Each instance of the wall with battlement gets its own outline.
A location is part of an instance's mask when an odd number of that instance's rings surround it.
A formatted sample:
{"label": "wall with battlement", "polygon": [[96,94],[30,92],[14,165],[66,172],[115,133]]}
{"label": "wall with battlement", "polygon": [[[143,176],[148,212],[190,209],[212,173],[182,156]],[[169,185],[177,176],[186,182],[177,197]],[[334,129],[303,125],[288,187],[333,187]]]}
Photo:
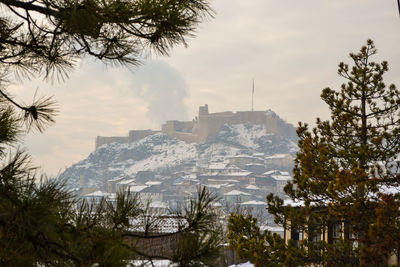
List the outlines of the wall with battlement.
{"label": "wall with battlement", "polygon": [[279,130],[278,123],[279,118],[275,114],[269,113],[266,111],[239,111],[235,113],[231,112],[208,113],[208,105],[199,108],[199,117],[197,123],[193,128],[193,134],[198,136],[198,141],[203,142],[207,140],[207,138],[214,136],[221,130],[224,124],[243,124],[247,123],[265,125],[268,132],[273,133],[278,133]]}
{"label": "wall with battlement", "polygon": [[146,130],[133,130],[129,131],[129,142],[133,142],[144,138],[150,135],[161,132],[159,131],[155,131],[148,129]]}
{"label": "wall with battlement", "polygon": [[95,149],[105,144],[116,143],[128,143],[136,141],[144,138],[147,136],[157,133],[161,132],[160,131],[146,130],[130,130],[128,136],[116,137],[109,137],[97,136],[96,138],[95,145]]}
{"label": "wall with battlement", "polygon": [[188,133],[192,133],[192,129],[194,125],[194,121],[184,121],[170,120],[161,126],[162,130],[161,131],[168,134],[170,133],[177,132]]}
{"label": "wall with battlement", "polygon": [[[214,113],[209,113],[208,106],[209,105],[199,106],[199,115],[192,121],[183,121],[171,120],[162,125],[162,132],[186,142],[191,143],[198,143],[205,142],[208,138],[216,135],[222,128],[224,124],[243,124],[247,123],[265,125],[267,133],[275,133],[292,132],[288,129],[294,126],[292,126],[281,119],[274,113],[271,111],[239,111],[235,113],[230,111]],[[114,142],[123,143],[133,142],[141,139],[149,135],[160,132],[161,131],[143,130],[132,130],[127,137],[104,137],[98,136],[96,139],[96,149],[101,145]]]}

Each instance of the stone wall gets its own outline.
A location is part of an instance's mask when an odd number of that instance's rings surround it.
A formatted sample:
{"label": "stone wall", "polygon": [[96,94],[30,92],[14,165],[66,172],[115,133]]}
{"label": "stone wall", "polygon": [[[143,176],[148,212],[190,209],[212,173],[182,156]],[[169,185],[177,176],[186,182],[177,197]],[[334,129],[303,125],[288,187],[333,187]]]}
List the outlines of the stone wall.
{"label": "stone wall", "polygon": [[168,134],[171,133],[175,132],[192,133],[192,129],[194,125],[194,121],[185,121],[170,120],[168,121],[162,125],[162,129],[161,131]]}
{"label": "stone wall", "polygon": [[[162,125],[162,132],[186,142],[191,143],[198,143],[205,142],[208,138],[216,135],[222,128],[224,124],[243,124],[247,123],[265,125],[267,133],[274,133],[276,134],[290,132],[291,125],[285,122],[274,113],[271,111],[239,111],[235,113],[230,111],[214,113],[209,113],[208,106],[209,105],[199,106],[199,111],[198,116],[192,121],[183,121],[171,120]],[[104,137],[98,136],[96,139],[96,149],[101,145],[114,142],[121,143],[127,143],[139,140],[149,135],[154,134],[161,131],[143,130],[135,130],[129,132],[129,136],[125,137]]]}
{"label": "stone wall", "polygon": [[129,131],[129,142],[133,142],[144,138],[150,135],[161,132],[159,131],[154,131],[149,129],[147,130],[133,130]]}

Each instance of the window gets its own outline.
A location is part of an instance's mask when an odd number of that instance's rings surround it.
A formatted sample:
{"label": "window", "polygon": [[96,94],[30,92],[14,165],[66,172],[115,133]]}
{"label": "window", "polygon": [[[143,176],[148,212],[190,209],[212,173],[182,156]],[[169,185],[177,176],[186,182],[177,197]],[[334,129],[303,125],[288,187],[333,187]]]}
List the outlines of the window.
{"label": "window", "polygon": [[301,229],[295,228],[293,227],[291,230],[291,240],[293,240],[298,247],[302,242],[304,237],[303,236],[303,231]]}
{"label": "window", "polygon": [[321,228],[317,228],[315,229],[311,229],[310,232],[310,236],[309,240],[314,243],[317,243],[322,240],[321,235]]}

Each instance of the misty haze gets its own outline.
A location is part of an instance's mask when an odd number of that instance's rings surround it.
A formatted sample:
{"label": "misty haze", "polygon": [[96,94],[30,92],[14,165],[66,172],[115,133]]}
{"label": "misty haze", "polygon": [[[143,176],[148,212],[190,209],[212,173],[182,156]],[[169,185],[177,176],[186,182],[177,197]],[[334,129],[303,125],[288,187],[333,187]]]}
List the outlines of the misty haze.
{"label": "misty haze", "polygon": [[247,267],[276,266],[400,266],[400,93],[398,89],[400,66],[400,0],[304,1],[241,0],[0,0],[0,266],[236,266]]}

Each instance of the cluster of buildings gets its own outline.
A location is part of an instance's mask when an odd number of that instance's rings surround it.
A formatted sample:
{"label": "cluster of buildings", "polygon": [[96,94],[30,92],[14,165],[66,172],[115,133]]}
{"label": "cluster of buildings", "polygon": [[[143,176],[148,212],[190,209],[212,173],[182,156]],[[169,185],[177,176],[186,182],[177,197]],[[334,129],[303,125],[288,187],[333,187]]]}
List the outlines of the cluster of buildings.
{"label": "cluster of buildings", "polygon": [[[199,188],[205,187],[219,197],[215,207],[221,210],[222,214],[227,214],[231,211],[246,211],[254,213],[267,215],[265,198],[269,193],[273,193],[284,196],[283,188],[292,178],[290,172],[293,166],[293,156],[289,154],[279,154],[267,155],[263,153],[252,153],[233,156],[222,159],[215,159],[211,158],[201,163],[189,164],[178,170],[174,170],[167,174],[160,174],[148,171],[140,171],[132,177],[120,177],[107,180],[103,188],[91,188],[85,187],[85,177],[81,177],[81,187],[78,193],[79,197],[95,205],[105,197],[108,201],[114,201],[118,192],[128,193],[137,196],[143,205],[148,205],[152,212],[161,216],[168,215],[168,211],[175,208],[182,203],[197,196]],[[128,143],[137,141],[155,133],[162,132],[188,143],[202,143],[217,135],[225,124],[245,124],[264,125],[267,134],[295,134],[291,125],[285,122],[271,111],[250,111],[209,113],[208,105],[200,106],[198,115],[191,121],[168,121],[161,126],[161,131],[145,130],[130,131],[128,136],[106,137],[97,136],[96,141],[96,149],[103,145],[115,142],[120,143]]]}
{"label": "cluster of buildings", "polygon": [[137,173],[135,177],[115,178],[107,181],[107,185],[103,188],[81,188],[79,194],[82,199],[86,199],[90,203],[98,203],[103,197],[112,202],[118,192],[123,192],[136,195],[144,206],[149,203],[151,210],[160,215],[167,214],[169,210],[175,208],[189,199],[195,198],[200,187],[205,187],[219,197],[219,201],[215,205],[227,214],[234,209],[256,212],[266,212],[266,205],[265,198],[267,194],[272,193],[284,196],[283,188],[292,178],[289,171],[292,167],[293,159],[290,154],[279,154],[268,156],[261,153],[256,153],[252,155],[236,155],[219,162],[210,161],[205,163],[199,163],[195,166],[189,166],[185,169],[171,173],[169,176],[163,176],[148,172]]}

